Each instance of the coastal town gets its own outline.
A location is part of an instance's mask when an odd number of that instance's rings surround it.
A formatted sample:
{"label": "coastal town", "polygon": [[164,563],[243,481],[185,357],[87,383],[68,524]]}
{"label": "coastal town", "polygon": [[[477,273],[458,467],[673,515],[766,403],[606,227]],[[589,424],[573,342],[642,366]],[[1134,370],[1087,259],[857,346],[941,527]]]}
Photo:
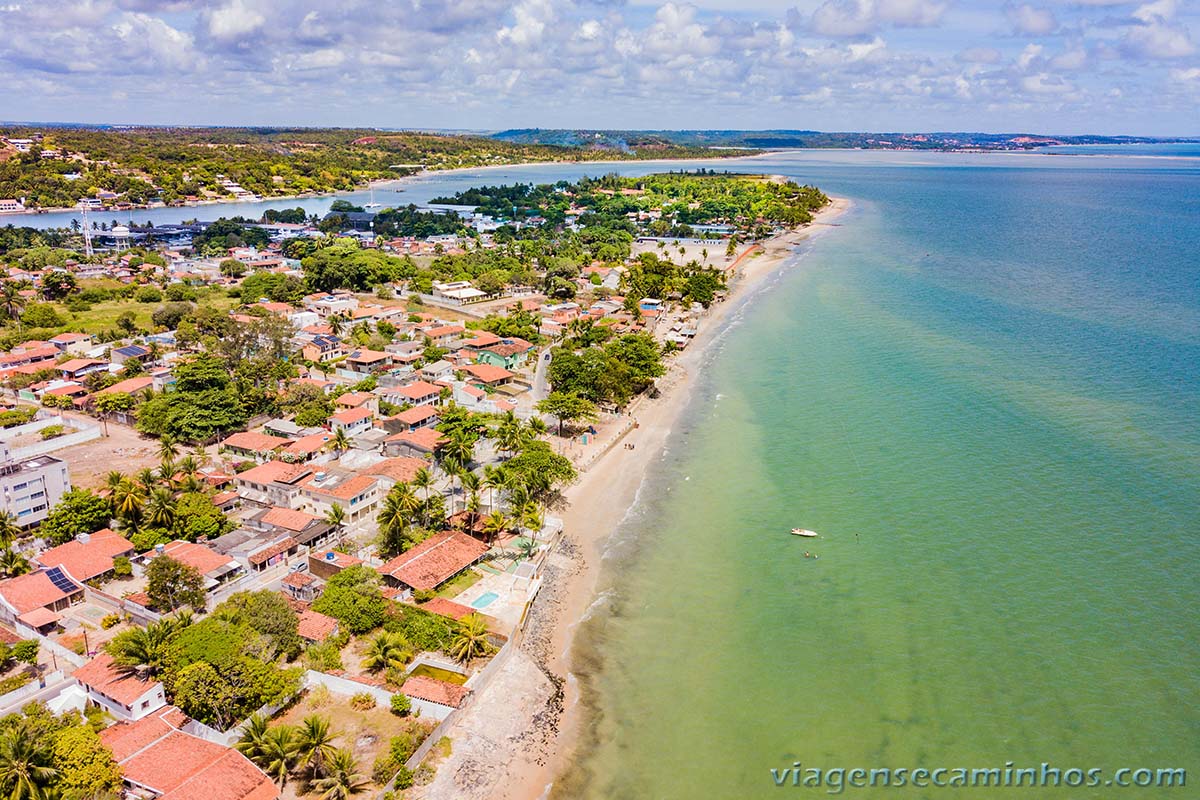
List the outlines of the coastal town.
{"label": "coastal town", "polygon": [[151,799],[262,800],[278,797],[497,797],[513,786],[539,780],[544,745],[563,706],[562,629],[551,621],[568,600],[567,582],[595,569],[580,553],[604,517],[592,504],[620,505],[682,400],[678,390],[697,365],[687,357],[712,333],[738,292],[781,262],[815,216],[841,207],[818,190],[778,178],[701,170],[626,178],[610,175],[551,185],[480,186],[418,207],[368,207],[337,200],[322,217],[287,208],[263,216],[140,226],[106,221],[126,200],[101,194],[79,205],[80,223],[62,230],[0,229],[0,333],[2,520],[0,527],[0,729],[31,763],[60,763],[40,786]]}

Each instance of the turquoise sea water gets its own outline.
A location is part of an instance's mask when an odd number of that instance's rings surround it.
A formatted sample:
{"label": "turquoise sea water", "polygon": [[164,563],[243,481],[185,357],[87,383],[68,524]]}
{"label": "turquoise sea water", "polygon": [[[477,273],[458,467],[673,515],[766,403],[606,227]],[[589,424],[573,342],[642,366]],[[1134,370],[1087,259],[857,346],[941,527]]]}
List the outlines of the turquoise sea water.
{"label": "turquoise sea water", "polygon": [[[605,593],[581,628],[575,664],[588,701],[588,736],[572,770],[555,783],[558,796],[589,798],[743,798],[825,794],[825,790],[773,786],[771,768],[980,768],[1050,764],[1061,769],[1184,767],[1192,773],[1186,789],[846,789],[859,797],[1192,798],[1200,781],[1200,582],[1200,158],[1134,149],[1135,156],[967,155],[861,152],[806,152],[704,166],[784,173],[854,200],[854,210],[749,302],[714,352],[687,413],[605,560]],[[480,183],[569,179],[613,169],[632,175],[678,164],[539,166],[428,176],[404,186],[403,201],[419,202]],[[793,525],[819,530],[823,538],[803,541],[786,533]],[[185,210],[211,219],[224,211],[211,207]],[[179,210],[149,213],[176,222]]]}
{"label": "turquoise sea water", "polygon": [[[854,199],[856,209],[750,303],[722,342],[665,457],[606,557],[606,593],[581,629],[576,663],[586,694],[591,725],[575,768],[557,782],[558,796],[608,798],[735,798],[825,794],[826,789],[775,787],[770,770],[791,767],[1021,767],[1096,768],[1183,767],[1191,771],[1188,789],[845,789],[860,797],[1193,797],[1200,780],[1200,592],[1196,578],[1200,517],[1200,161],[882,156],[842,154],[773,159],[763,168],[787,172]],[[823,533],[814,541],[787,535],[797,524]]]}

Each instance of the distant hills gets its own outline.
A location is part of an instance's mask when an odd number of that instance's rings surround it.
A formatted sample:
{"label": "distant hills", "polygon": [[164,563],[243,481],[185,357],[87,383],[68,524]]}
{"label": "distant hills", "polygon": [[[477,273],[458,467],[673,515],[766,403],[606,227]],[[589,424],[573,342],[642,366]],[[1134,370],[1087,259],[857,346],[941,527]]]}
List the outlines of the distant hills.
{"label": "distant hills", "polygon": [[1022,133],[932,132],[928,133],[825,132],[810,130],[677,130],[511,129],[492,134],[492,138],[515,144],[594,148],[620,150],[674,146],[695,147],[724,147],[749,149],[834,148],[949,151],[954,150],[1020,151],[1055,145],[1104,145],[1200,142],[1198,138],[1176,138],[1090,135],[1076,136],[1056,136]]}

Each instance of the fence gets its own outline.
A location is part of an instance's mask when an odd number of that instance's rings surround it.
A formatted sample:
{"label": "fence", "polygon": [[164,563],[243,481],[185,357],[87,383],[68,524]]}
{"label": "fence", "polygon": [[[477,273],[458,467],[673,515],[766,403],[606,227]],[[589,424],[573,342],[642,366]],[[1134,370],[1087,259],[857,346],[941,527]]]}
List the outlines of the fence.
{"label": "fence", "polygon": [[68,447],[97,439],[103,435],[99,425],[91,425],[75,417],[67,418],[49,417],[9,429],[5,433],[4,438],[9,439],[25,434],[35,432],[54,425],[67,424],[78,429],[75,433],[59,436],[19,448],[12,449],[9,456],[14,460],[21,460],[47,454]]}
{"label": "fence", "polygon": [[304,684],[306,688],[315,685],[323,685],[332,692],[340,695],[349,696],[364,693],[372,695],[378,704],[389,708],[393,693],[381,687],[362,683],[338,676],[312,670],[308,670],[304,676]]}
{"label": "fence", "polygon": [[95,588],[85,585],[85,600],[121,614],[127,614],[139,624],[144,626],[162,619],[162,615],[145,608],[134,603],[128,603],[122,599]]}
{"label": "fence", "polygon": [[40,679],[35,678],[25,685],[0,696],[0,709],[7,709],[14,706],[21,707],[26,699],[35,696],[58,683],[67,681],[66,676],[61,670],[48,673]]}

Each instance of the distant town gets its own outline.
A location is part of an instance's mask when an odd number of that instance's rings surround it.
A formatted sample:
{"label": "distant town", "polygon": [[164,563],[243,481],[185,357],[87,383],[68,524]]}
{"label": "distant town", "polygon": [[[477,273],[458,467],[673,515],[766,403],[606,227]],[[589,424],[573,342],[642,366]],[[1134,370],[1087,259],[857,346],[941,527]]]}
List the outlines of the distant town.
{"label": "distant town", "polygon": [[[4,383],[0,427],[0,711],[23,731],[50,725],[60,746],[88,754],[87,769],[62,756],[39,785],[136,796],[228,800],[421,791],[451,752],[450,725],[496,725],[472,700],[512,669],[562,531],[562,491],[637,429],[634,408],[658,393],[658,383],[769,242],[810,222],[830,201],[818,189],[769,176],[686,170],[634,178],[606,175],[550,185],[479,186],[420,207],[368,208],[340,200],[320,218],[286,207],[263,216],[136,227],[105,218],[133,200],[118,191],[81,199],[73,225],[63,229],[0,228],[0,378]],[[236,197],[242,186],[223,176],[221,186]]]}

